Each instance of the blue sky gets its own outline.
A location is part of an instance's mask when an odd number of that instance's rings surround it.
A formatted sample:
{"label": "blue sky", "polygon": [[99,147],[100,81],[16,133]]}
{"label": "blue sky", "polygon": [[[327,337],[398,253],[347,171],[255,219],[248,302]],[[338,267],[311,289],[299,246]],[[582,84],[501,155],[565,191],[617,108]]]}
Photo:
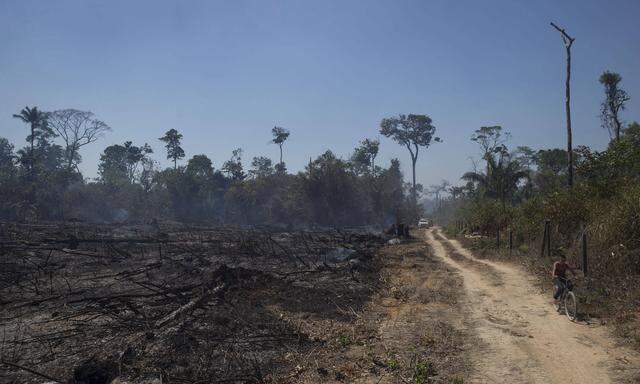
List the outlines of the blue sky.
{"label": "blue sky", "polygon": [[[301,170],[310,159],[329,149],[346,158],[360,139],[377,137],[380,119],[400,113],[430,114],[443,141],[420,154],[417,180],[428,186],[444,178],[456,183],[460,175],[471,167],[470,156],[477,157],[477,150],[468,136],[482,125],[501,125],[512,133],[511,144],[538,147],[564,146],[564,46],[548,22],[555,21],[577,38],[573,50],[573,107],[574,143],[602,148],[609,140],[598,119],[602,90],[596,78],[606,68],[620,73],[631,100],[623,116],[626,121],[640,120],[640,27],[640,1],[549,0],[545,1],[253,1],[1,1],[0,6],[0,135],[22,146],[27,128],[10,116],[26,105],[48,110],[71,108],[90,110],[114,129],[97,143],[84,148],[82,169],[86,176],[95,176],[100,152],[108,145],[129,140],[152,145],[161,164],[168,165],[162,144],[156,139],[172,127],[183,133],[186,156],[205,153],[218,168],[236,146],[244,149],[247,166],[253,156],[265,155],[277,160],[278,148],[269,144],[271,127],[280,124],[293,132],[285,147],[285,160],[290,170]],[[379,164],[398,156],[409,180],[409,157],[407,151],[383,137]]]}

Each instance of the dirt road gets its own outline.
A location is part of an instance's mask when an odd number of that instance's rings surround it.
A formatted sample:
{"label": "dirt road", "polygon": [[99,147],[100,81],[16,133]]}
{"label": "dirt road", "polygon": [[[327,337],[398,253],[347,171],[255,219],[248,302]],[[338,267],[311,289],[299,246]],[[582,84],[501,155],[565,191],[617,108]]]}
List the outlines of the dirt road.
{"label": "dirt road", "polygon": [[468,325],[481,340],[481,344],[470,351],[474,372],[468,381],[472,383],[558,383],[569,384],[637,382],[640,371],[640,356],[634,352],[616,345],[605,327],[571,322],[554,311],[548,295],[543,295],[536,289],[528,274],[516,266],[476,259],[456,241],[447,239],[435,227],[426,231],[426,240],[432,246],[434,253],[446,263],[459,271],[463,278],[469,320]]}

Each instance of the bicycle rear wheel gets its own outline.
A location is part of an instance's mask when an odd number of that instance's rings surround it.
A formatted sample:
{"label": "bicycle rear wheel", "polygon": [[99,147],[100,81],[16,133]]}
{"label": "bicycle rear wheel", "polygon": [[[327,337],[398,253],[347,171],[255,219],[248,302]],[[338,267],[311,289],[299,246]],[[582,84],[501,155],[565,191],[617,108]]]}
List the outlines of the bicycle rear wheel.
{"label": "bicycle rear wheel", "polygon": [[571,321],[575,321],[577,317],[577,303],[576,298],[573,292],[569,291],[570,292],[567,292],[565,296],[564,301],[565,312],[567,316]]}

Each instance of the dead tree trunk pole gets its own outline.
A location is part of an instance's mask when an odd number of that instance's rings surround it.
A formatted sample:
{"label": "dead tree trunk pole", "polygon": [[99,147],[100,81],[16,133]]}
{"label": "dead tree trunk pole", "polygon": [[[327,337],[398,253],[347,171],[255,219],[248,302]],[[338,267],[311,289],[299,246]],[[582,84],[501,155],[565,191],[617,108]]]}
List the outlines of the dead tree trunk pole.
{"label": "dead tree trunk pole", "polygon": [[571,68],[571,47],[575,39],[569,36],[564,29],[558,27],[555,23],[551,22],[551,26],[555,28],[561,34],[566,50],[566,66],[565,99],[566,118],[567,136],[568,175],[568,186],[570,189],[573,185],[573,171],[574,165],[573,161],[572,138],[571,116],[570,107],[570,97],[571,99],[570,90]]}

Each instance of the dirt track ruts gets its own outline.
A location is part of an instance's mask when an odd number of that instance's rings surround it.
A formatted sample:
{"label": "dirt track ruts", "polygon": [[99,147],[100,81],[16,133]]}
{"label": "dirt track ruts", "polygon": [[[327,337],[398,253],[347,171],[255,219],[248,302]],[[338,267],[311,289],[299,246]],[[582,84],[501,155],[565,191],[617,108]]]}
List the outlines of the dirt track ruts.
{"label": "dirt track ruts", "polygon": [[[529,274],[517,266],[477,259],[456,241],[434,236],[440,230],[433,228],[426,231],[427,242],[432,246],[436,255],[449,265],[460,271],[463,278],[469,317],[468,324],[482,341],[471,353],[474,372],[468,382],[475,383],[560,383],[567,384],[637,383],[640,376],[640,354],[617,345],[605,326],[583,323],[574,323],[554,311],[550,296],[541,294],[535,287]],[[458,254],[474,261],[475,267],[467,263],[459,262],[450,256],[445,245],[447,241]],[[480,262],[482,267],[498,273],[501,284],[496,284],[477,268]]]}

